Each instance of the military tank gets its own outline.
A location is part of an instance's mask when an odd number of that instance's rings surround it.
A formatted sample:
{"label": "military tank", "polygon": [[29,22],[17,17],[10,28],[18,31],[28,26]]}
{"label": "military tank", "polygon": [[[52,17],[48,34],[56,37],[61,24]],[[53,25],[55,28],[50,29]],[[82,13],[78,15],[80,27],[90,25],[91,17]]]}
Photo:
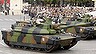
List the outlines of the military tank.
{"label": "military tank", "polygon": [[80,35],[83,40],[85,40],[88,39],[86,40],[96,38],[96,33],[95,35],[96,30],[96,26],[91,26],[87,27],[79,27],[75,28],[77,29],[77,34]]}
{"label": "military tank", "polygon": [[[4,30],[0,31],[2,32],[2,40],[4,40],[5,44],[6,44],[10,47],[17,48],[21,48],[25,49],[29,48],[33,50],[43,51],[46,52],[50,52],[54,50],[59,49],[59,48],[67,50],[74,46],[75,44],[76,46],[76,44],[80,39],[81,38],[76,36],[78,35],[74,35],[70,33],[65,33],[60,31],[62,30],[60,28],[56,29],[58,28],[53,28],[54,26],[53,25],[48,23],[48,21],[47,21],[45,22],[43,23],[45,24],[37,24],[34,26],[30,26],[26,25],[21,28],[15,28],[11,30]],[[59,31],[61,32],[58,32]]]}
{"label": "military tank", "polygon": [[96,29],[96,20],[94,19],[91,23],[91,25],[89,26],[80,27],[76,27],[77,31],[77,34],[81,35],[81,38],[84,40],[88,39],[92,39],[96,38],[96,33],[95,35]]}
{"label": "military tank", "polygon": [[83,18],[71,19],[69,21],[68,20],[66,24],[64,24],[62,23],[60,27],[63,29],[64,29],[65,32],[69,32],[75,34],[76,34],[82,38],[80,39],[86,40],[87,39],[91,39],[95,37],[95,29],[96,21],[87,17],[89,17],[88,15],[86,18],[86,14]]}

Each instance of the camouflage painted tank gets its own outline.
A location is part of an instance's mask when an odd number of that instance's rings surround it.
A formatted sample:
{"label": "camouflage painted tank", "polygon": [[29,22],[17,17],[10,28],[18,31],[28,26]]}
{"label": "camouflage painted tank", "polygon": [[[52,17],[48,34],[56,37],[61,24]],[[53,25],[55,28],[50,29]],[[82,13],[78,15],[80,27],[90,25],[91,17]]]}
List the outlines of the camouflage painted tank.
{"label": "camouflage painted tank", "polygon": [[74,37],[77,35],[71,35],[73,34],[61,32],[57,33],[57,30],[61,31],[61,29],[55,29],[54,30],[53,25],[49,24],[45,24],[48,23],[48,21],[44,24],[40,24],[35,26],[27,26],[27,25],[21,28],[15,28],[11,30],[4,30],[0,31],[2,32],[2,38],[7,45],[11,47],[12,47],[16,48],[14,47],[22,48],[27,49],[25,48],[30,48],[34,50],[45,51],[46,52],[50,52],[54,50],[59,48],[63,48],[63,49],[67,50],[75,45],[80,39],[80,37]]}
{"label": "camouflage painted tank", "polygon": [[67,22],[69,24],[61,24],[60,28],[61,26],[62,30],[63,28],[65,32],[69,32],[75,34],[76,34],[82,38],[83,39],[93,39],[91,38],[95,37],[95,26],[93,25],[96,25],[96,21],[92,19],[88,18],[80,18],[76,19],[72,19]]}
{"label": "camouflage painted tank", "polygon": [[78,27],[76,28],[78,33],[77,34],[81,36],[82,39],[91,39],[96,38],[96,33],[95,35],[96,31],[96,26],[91,26],[89,27]]}

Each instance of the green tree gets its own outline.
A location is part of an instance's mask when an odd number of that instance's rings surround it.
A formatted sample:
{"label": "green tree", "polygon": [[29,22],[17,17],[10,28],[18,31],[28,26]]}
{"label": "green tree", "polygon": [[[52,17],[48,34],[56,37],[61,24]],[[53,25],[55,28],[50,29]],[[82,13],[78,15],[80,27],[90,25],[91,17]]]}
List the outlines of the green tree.
{"label": "green tree", "polygon": [[77,6],[84,0],[75,0]]}
{"label": "green tree", "polygon": [[32,4],[34,0],[28,0],[30,4]]}
{"label": "green tree", "polygon": [[53,1],[54,0],[44,0],[45,5],[48,4],[50,4],[50,7],[51,5]]}

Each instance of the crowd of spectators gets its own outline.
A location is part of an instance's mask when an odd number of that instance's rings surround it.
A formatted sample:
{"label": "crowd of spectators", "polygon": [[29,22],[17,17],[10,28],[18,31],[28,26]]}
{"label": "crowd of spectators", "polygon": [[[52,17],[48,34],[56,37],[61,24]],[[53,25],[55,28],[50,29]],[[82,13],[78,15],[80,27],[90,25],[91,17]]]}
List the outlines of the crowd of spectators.
{"label": "crowd of spectators", "polygon": [[[57,19],[57,21],[60,21],[62,18],[67,17],[72,17],[76,18],[76,15],[80,16],[79,17],[88,12],[96,11],[96,9],[92,7],[75,7],[71,6],[61,7],[46,7],[42,6],[44,7],[40,6],[35,6],[37,7],[28,7],[25,9],[25,13],[27,13],[29,14],[30,17],[31,15],[31,19],[35,17],[35,18],[39,18],[37,16],[39,15],[43,17],[50,18],[51,18],[55,19],[53,18]],[[23,11],[24,11],[24,10],[23,9]],[[26,12],[26,10],[27,10],[27,11]],[[60,20],[58,20],[58,19],[59,19]]]}
{"label": "crowd of spectators", "polygon": [[67,16],[71,17],[72,16],[76,13],[78,13],[83,14],[88,12],[95,11],[95,9],[94,8],[90,8],[78,7],[74,7],[70,6],[72,7],[68,6],[69,7],[65,6],[67,7],[42,7],[39,6],[35,7],[29,7],[28,11],[29,9],[29,15],[31,16],[32,15],[36,15],[40,13],[47,15],[46,14],[53,16],[56,15],[54,16],[60,15]]}

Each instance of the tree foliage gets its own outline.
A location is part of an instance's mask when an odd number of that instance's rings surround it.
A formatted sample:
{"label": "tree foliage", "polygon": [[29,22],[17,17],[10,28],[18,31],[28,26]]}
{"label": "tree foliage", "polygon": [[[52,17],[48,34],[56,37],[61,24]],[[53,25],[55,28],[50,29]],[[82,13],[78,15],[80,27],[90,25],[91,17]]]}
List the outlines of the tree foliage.
{"label": "tree foliage", "polygon": [[[93,0],[64,0],[64,2],[68,2],[65,4],[69,4],[69,3],[73,5],[76,4],[74,5],[78,5],[82,4],[83,5],[88,2],[91,2]],[[42,3],[40,2],[43,1],[44,5],[49,4],[51,5],[53,2],[54,6],[56,3],[57,5],[59,1],[62,1],[60,0],[35,0],[36,3],[37,1],[37,5],[38,4]],[[34,1],[34,0],[28,0],[30,4],[31,2],[31,5]]]}

